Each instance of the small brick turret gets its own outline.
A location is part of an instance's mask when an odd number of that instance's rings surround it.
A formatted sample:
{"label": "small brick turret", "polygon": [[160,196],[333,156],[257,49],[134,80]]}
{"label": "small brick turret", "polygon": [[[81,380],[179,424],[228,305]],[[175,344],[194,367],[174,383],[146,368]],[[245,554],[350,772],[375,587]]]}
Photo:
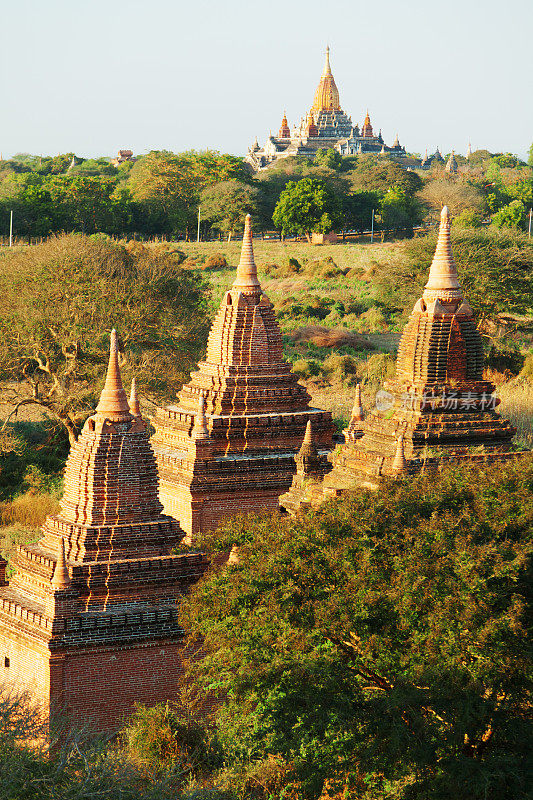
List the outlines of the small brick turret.
{"label": "small brick turret", "polygon": [[181,671],[177,649],[184,635],[177,621],[177,600],[204,571],[208,562],[203,554],[172,554],[184,535],[176,520],[164,514],[158,496],[157,466],[133,383],[130,406],[123,388],[118,361],[118,336],[112,331],[107,378],[95,414],[88,419],[66,462],[64,489],[59,514],[46,518],[39,544],[19,546],[13,561],[16,571],[9,583],[0,590],[0,653],[4,650],[5,684],[17,690],[26,689],[46,713],[58,711],[73,722],[98,732],[116,730],[136,702],[154,703],[175,697]]}

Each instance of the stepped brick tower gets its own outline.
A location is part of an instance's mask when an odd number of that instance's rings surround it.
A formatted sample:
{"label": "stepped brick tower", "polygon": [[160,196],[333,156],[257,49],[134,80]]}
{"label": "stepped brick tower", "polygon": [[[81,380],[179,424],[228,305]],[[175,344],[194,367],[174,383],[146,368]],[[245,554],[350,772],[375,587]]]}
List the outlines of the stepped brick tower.
{"label": "stepped brick tower", "polygon": [[295,468],[294,458],[302,443],[307,422],[312,419],[316,446],[325,453],[332,448],[333,425],[330,413],[309,406],[310,397],[283,359],[281,334],[271,303],[261,288],[254,259],[250,215],[246,217],[241,257],[233,287],[225,294],[209,335],[206,358],[181,391],[178,405],[158,409],[153,420],[155,431],[152,441],[157,458],[160,478],[160,497],[167,513],[177,517],[190,538],[195,533],[215,528],[220,521],[234,514],[278,509],[278,496],[289,488]]}
{"label": "stepped brick tower", "polygon": [[146,424],[140,415],[134,384],[129,405],[119,371],[117,334],[113,330],[106,382],[95,414],[88,419],[76,444],[72,447],[65,470],[65,488],[58,515],[47,518],[38,544],[17,547],[14,577],[5,583],[5,565],[0,571],[0,646],[3,652],[5,684],[28,691],[47,713],[64,713],[70,721],[98,732],[116,730],[137,701],[152,704],[175,697],[180,676],[178,648],[184,637],[177,621],[177,600],[204,571],[208,561],[203,554],[172,555],[184,534],[175,520],[163,514],[158,495],[157,467]]}
{"label": "stepped brick tower", "polygon": [[454,174],[458,172],[458,166],[455,157],[454,151],[452,150],[445,167],[445,171],[451,174]]}
{"label": "stepped brick tower", "polygon": [[510,450],[515,428],[495,411],[498,401],[493,398],[494,385],[483,379],[483,356],[481,338],[474,322],[472,310],[463,297],[450,245],[450,223],[448,209],[443,207],[438,242],[424,293],[415,305],[400,342],[395,379],[386,383],[376,398],[376,406],[362,423],[362,408],[357,393],[350,425],[345,431],[345,443],[333,456],[333,469],[325,477],[319,492],[313,483],[297,485],[295,480],[290,492],[280,498],[280,505],[292,513],[304,503],[318,504],[326,498],[360,486],[376,488],[381,476],[417,471],[425,467],[434,468],[446,462],[502,460],[516,456]]}
{"label": "stepped brick tower", "polygon": [[324,479],[324,492],[335,494],[356,483],[373,485],[380,475],[394,474],[403,469],[414,471],[427,462],[467,459],[502,459],[509,453],[515,428],[495,411],[498,401],[492,397],[495,387],[483,378],[483,355],[481,338],[474,321],[472,310],[463,297],[451,248],[449,210],[445,206],[442,211],[438,241],[424,293],[415,305],[400,341],[395,378],[386,384],[377,397],[376,406],[365,420],[362,438],[347,440],[335,460],[333,469]]}

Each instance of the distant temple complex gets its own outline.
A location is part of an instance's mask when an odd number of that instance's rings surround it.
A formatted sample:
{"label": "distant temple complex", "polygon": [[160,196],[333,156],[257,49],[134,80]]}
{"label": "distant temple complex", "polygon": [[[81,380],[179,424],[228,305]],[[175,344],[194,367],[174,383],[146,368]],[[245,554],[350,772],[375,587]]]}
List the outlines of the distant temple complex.
{"label": "distant temple complex", "polygon": [[272,304],[260,286],[253,251],[250,215],[246,219],[241,256],[234,284],[225,294],[209,335],[206,358],[181,391],[178,404],[158,409],[153,420],[155,431],[152,442],[157,458],[160,480],[160,497],[166,512],[177,518],[191,541],[195,533],[213,529],[223,520],[236,514],[278,510],[278,497],[289,489],[295,468],[295,458],[301,445],[308,421],[312,420],[315,444],[323,454],[331,450],[334,427],[330,413],[310,406],[310,396],[283,359],[283,342]]}
{"label": "distant temple complex", "polygon": [[0,649],[4,685],[14,691],[28,691],[46,715],[58,713],[63,720],[93,732],[115,732],[138,701],[149,705],[176,698],[182,670],[178,649],[185,637],[177,618],[179,598],[204,572],[209,562],[204,554],[173,554],[185,534],[176,520],[164,514],[158,495],[158,473],[146,423],[141,418],[134,385],[129,403],[123,388],[118,362],[118,339],[113,330],[106,383],[94,416],[90,416],[70,453],[65,470],[64,491],[59,513],[46,519],[39,543],[19,546],[13,564],[16,573],[6,581],[6,562],[0,558]]}
{"label": "distant temple complex", "polygon": [[[438,241],[424,293],[415,305],[402,335],[397,356],[396,375],[377,395],[375,407],[364,421],[358,390],[349,428],[345,432],[345,443],[332,456],[333,468],[321,482],[301,457],[298,461],[298,471],[289,492],[280,498],[280,506],[291,513],[307,503],[315,504],[358,487],[376,488],[381,476],[392,476],[402,472],[415,472],[447,462],[501,460],[515,456],[511,451],[515,428],[495,411],[499,401],[493,397],[495,386],[483,378],[483,353],[481,337],[476,327],[471,307],[464,299],[451,249],[449,211],[445,206],[442,211]],[[307,451],[313,440],[308,437]]]}
{"label": "distant temple complex", "polygon": [[260,147],[257,139],[249,149],[245,159],[255,171],[265,168],[279,159],[295,156],[314,158],[318,150],[333,148],[343,155],[352,155],[362,153],[379,153],[402,157],[406,156],[405,148],[401,146],[397,135],[392,146],[386,146],[380,132],[375,136],[368,111],[361,127],[352,123],[351,118],[341,109],[339,94],[330,66],[329,46],[326,50],[326,58],[323,72],[316,91],[311,109],[291,130],[285,112],[277,136],[269,135],[264,146]]}

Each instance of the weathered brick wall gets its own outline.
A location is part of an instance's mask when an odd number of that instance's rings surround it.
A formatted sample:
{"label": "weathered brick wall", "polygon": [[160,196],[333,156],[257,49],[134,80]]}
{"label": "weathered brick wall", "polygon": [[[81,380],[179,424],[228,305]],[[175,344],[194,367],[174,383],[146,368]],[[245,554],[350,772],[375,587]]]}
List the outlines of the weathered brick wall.
{"label": "weathered brick wall", "polygon": [[[74,724],[104,732],[117,730],[132,711],[136,702],[151,705],[177,697],[179,681],[183,669],[176,642],[159,642],[142,646],[97,648],[68,653],[65,658],[63,669],[63,703],[69,718]],[[59,690],[57,686],[51,699],[53,706]]]}
{"label": "weathered brick wall", "polygon": [[49,679],[48,664],[49,652],[45,643],[26,635],[21,631],[2,626],[0,630],[0,682],[7,691],[23,692],[27,691],[31,696],[34,703],[47,707],[49,695]]}

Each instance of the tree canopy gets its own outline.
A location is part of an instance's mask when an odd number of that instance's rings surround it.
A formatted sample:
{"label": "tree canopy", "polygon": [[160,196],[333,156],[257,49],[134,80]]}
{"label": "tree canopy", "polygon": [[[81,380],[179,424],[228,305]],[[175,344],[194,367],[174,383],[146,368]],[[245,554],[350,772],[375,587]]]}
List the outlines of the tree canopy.
{"label": "tree canopy", "polygon": [[458,470],[385,484],[380,492],[362,492],[288,519],[260,516],[233,521],[203,539],[204,546],[227,551],[232,544],[239,545],[239,564],[213,569],[193,590],[182,609],[183,624],[201,638],[204,657],[192,667],[191,678],[204,691],[217,692],[223,702],[216,719],[228,763],[260,763],[278,758],[276,796],[417,800],[517,800],[530,798],[531,739],[531,568],[533,516],[533,461],[529,458],[504,466]]}
{"label": "tree canopy", "polygon": [[301,235],[305,235],[309,240],[311,232],[328,233],[341,223],[341,208],[338,199],[328,184],[324,181],[317,178],[304,178],[296,182],[290,181],[282,192],[274,210],[273,217],[274,224],[285,233]]}
{"label": "tree canopy", "polygon": [[[533,245],[525,235],[508,230],[497,230],[490,225],[488,229],[469,229],[452,227],[452,246],[461,284],[466,298],[473,308],[481,331],[490,335],[501,327],[504,314],[520,316],[531,314],[533,293]],[[390,307],[409,313],[414,303],[422,294],[436,246],[437,233],[407,241],[396,259],[388,265],[382,274],[376,276],[378,298]]]}
{"label": "tree canopy", "polygon": [[6,403],[39,405],[67,428],[72,441],[87,415],[93,409],[105,376],[110,330],[115,326],[119,332],[126,379],[136,375],[143,392],[154,399],[171,399],[196,362],[205,343],[208,321],[208,304],[203,279],[193,272],[181,269],[176,254],[133,243],[123,247],[101,236],[93,237],[72,234],[53,238],[43,245],[3,254],[0,258],[0,288],[4,301],[0,307],[0,378],[3,382],[2,397]]}

